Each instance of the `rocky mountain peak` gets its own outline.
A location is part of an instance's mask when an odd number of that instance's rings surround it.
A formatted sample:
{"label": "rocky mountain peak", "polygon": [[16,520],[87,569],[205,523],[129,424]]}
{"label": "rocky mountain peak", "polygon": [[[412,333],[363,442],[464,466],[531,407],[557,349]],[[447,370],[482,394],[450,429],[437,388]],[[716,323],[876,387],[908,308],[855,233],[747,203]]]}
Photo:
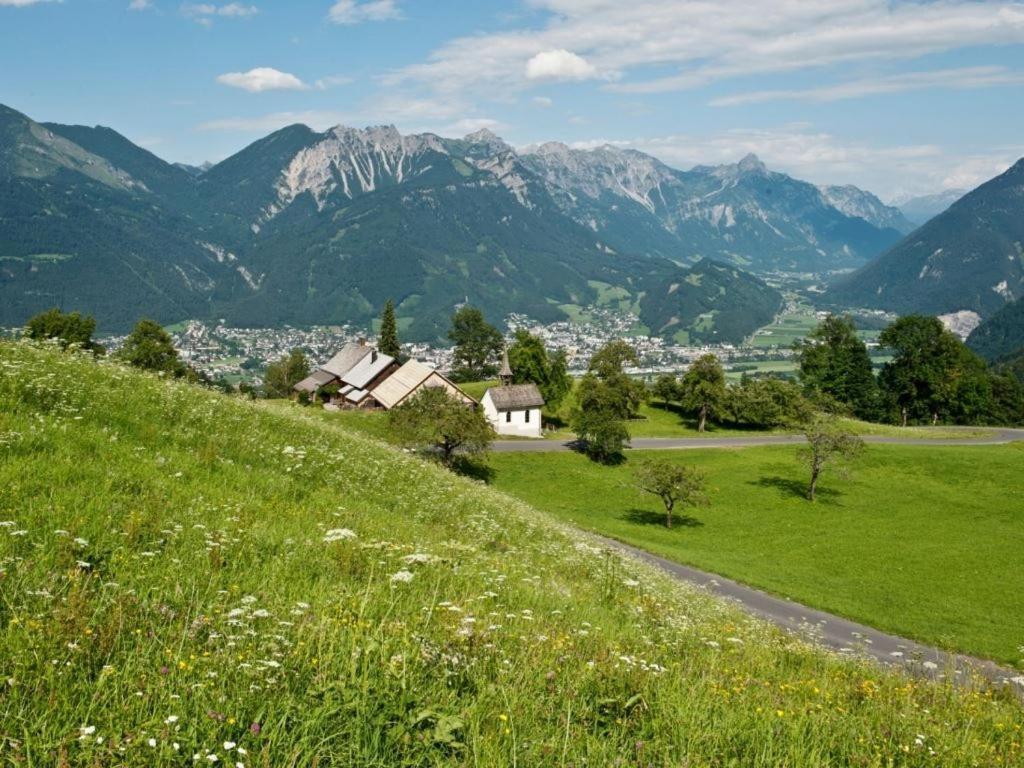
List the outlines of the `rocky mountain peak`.
{"label": "rocky mountain peak", "polygon": [[767,173],[767,166],[760,160],[756,154],[749,153],[739,161],[736,167],[742,173]]}

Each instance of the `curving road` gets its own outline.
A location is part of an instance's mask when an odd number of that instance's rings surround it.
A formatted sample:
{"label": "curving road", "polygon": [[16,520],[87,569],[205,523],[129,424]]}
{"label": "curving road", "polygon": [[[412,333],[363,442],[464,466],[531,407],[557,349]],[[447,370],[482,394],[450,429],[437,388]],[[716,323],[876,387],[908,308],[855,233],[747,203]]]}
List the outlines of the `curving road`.
{"label": "curving road", "polygon": [[[665,438],[632,438],[630,447],[635,450],[679,450],[713,448],[736,448],[805,443],[804,435],[754,435],[756,436]],[[883,444],[950,446],[1000,445],[1016,441],[1024,441],[1024,429],[998,428],[991,430],[991,434],[983,437],[946,438],[871,436],[862,436],[866,443]],[[574,441],[544,440],[521,440],[499,440],[492,443],[492,450],[498,452],[555,452],[576,450],[578,444]],[[949,432],[951,428],[941,427],[942,432]],[[963,428],[974,432],[978,428]]]}
{"label": "curving road", "polygon": [[[902,668],[913,674],[938,679],[950,678],[955,681],[969,683],[971,676],[979,674],[999,686],[1007,686],[1019,697],[1024,699],[1024,673],[993,662],[947,651],[883,632],[868,626],[773,595],[718,575],[680,564],[627,544],[591,533],[610,548],[658,567],[675,579],[696,585],[715,595],[735,602],[754,615],[839,653],[865,655],[883,664]],[[800,444],[806,441],[802,435],[762,435],[749,437],[671,438],[638,438],[631,441],[633,450],[669,450],[738,448],[759,446]],[[939,438],[863,436],[867,443],[940,446],[965,446],[998,445],[1024,440],[1024,429],[997,428],[985,437]],[[501,452],[554,452],[575,450],[578,446],[572,441],[540,440],[504,440],[493,443],[493,450]]]}

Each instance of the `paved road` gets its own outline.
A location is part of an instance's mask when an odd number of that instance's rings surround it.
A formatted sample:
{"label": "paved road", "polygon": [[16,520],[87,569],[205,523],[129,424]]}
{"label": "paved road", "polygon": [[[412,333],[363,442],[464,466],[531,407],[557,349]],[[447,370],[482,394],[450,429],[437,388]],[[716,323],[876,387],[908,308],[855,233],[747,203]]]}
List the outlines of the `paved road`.
{"label": "paved road", "polygon": [[1024,698],[1024,673],[1001,667],[992,662],[952,653],[879,631],[870,627],[784,599],[778,598],[726,578],[676,563],[615,540],[599,537],[609,547],[656,566],[676,579],[700,586],[717,596],[738,602],[745,610],[786,630],[800,635],[840,653],[867,655],[886,665],[901,667],[914,674],[940,679],[952,676],[956,679],[968,679],[965,672],[973,670],[999,685],[1010,685],[1017,695]]}
{"label": "paved road", "polygon": [[[691,438],[634,438],[631,442],[631,448],[637,450],[673,450],[715,448],[733,448],[775,445],[800,444],[806,441],[803,435],[753,435],[751,436]],[[943,438],[914,438],[871,436],[862,437],[866,443],[913,445],[957,446],[995,445],[1024,440],[1024,429],[992,429],[991,435],[984,437]],[[575,450],[577,444],[573,441],[545,440],[497,440],[492,445],[492,450],[499,452],[561,452]],[[948,432],[950,427],[941,427],[941,431]]]}

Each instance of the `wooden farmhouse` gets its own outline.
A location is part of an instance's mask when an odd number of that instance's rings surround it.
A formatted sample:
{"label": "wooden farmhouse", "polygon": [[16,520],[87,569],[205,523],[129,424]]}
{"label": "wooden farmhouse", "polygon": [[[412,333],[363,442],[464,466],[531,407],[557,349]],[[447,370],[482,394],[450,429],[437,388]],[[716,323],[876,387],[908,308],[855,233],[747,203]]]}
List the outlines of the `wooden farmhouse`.
{"label": "wooden farmhouse", "polygon": [[356,408],[388,410],[400,404],[425,387],[442,387],[453,397],[471,406],[477,402],[442,374],[426,364],[413,360],[400,365],[390,356],[379,353],[376,349],[363,343],[348,344],[317,370],[294,386],[294,395],[320,399],[328,409],[351,409]]}

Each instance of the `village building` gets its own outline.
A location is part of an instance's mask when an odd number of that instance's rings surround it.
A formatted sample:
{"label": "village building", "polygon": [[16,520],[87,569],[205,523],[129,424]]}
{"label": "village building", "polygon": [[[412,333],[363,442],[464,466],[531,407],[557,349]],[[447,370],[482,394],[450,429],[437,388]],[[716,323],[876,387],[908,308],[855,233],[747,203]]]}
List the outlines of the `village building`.
{"label": "village building", "polygon": [[415,360],[399,365],[394,359],[361,342],[357,344],[348,344],[317,370],[294,386],[295,395],[321,400],[327,409],[350,409],[355,408],[388,410],[400,404],[423,388],[442,387],[454,398],[468,405],[476,406],[476,401],[434,368]]}
{"label": "village building", "polygon": [[542,421],[541,410],[545,402],[537,386],[531,383],[523,384],[512,384],[513,376],[506,349],[499,374],[501,386],[488,388],[480,402],[485,416],[498,434],[505,435],[538,438],[542,437]]}
{"label": "village building", "polygon": [[370,408],[377,407],[370,394],[375,387],[400,367],[393,357],[379,353],[375,348],[360,342],[347,344],[317,370],[294,386],[294,390],[297,395],[304,393],[311,398],[318,398],[329,408]]}
{"label": "village building", "polygon": [[476,401],[441,373],[430,366],[415,360],[409,360],[378,385],[372,392],[372,396],[381,408],[389,410],[401,404],[423,389],[438,387],[444,388],[451,397],[470,406],[476,406]]}

